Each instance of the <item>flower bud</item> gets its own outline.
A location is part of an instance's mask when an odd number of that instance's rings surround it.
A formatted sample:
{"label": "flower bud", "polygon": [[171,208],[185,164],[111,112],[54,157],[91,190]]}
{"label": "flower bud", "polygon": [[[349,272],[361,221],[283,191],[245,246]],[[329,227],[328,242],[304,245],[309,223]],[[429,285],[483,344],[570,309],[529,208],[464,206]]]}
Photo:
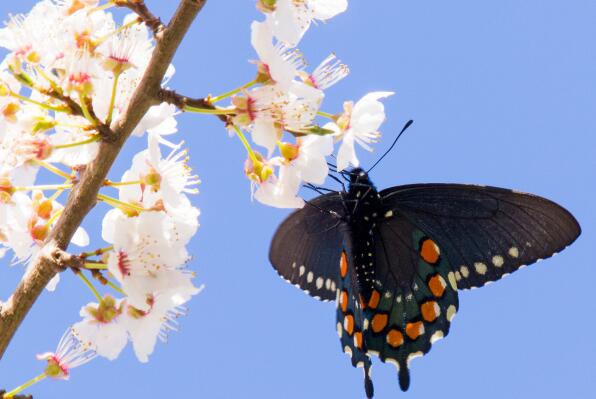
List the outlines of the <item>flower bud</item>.
{"label": "flower bud", "polygon": [[91,76],[84,72],[77,72],[69,76],[68,82],[69,90],[73,90],[78,92],[81,97],[90,97],[93,92],[93,84],[91,80]]}
{"label": "flower bud", "polygon": [[344,102],[344,113],[337,118],[337,124],[343,132],[349,129],[354,103],[351,101],[346,101],[348,102]]}
{"label": "flower bud", "polygon": [[279,143],[280,152],[284,159],[288,161],[291,161],[297,158],[299,154],[300,147],[297,145],[286,142],[281,142],[283,143]]}
{"label": "flower bud", "polygon": [[53,206],[52,202],[50,199],[46,199],[42,201],[37,203],[34,202],[33,207],[33,208],[37,215],[39,217],[46,220],[49,220],[52,214]]}
{"label": "flower bud", "polygon": [[45,223],[38,225],[36,224],[31,227],[30,228],[30,234],[32,238],[36,241],[44,241],[47,237],[49,233],[49,227],[47,223]]}
{"label": "flower bud", "polygon": [[0,177],[0,203],[9,203],[12,197],[12,196],[16,190],[15,189],[8,177]]}
{"label": "flower bud", "polygon": [[97,306],[89,305],[86,309],[89,314],[97,321],[100,323],[110,323],[113,319],[121,314],[123,310],[121,304],[120,308],[116,307],[116,300],[112,297],[107,294]]}
{"label": "flower bud", "polygon": [[7,97],[11,95],[12,91],[7,83],[3,81],[0,81],[0,97]]}
{"label": "flower bud", "polygon": [[265,84],[274,84],[275,82],[272,78],[271,76],[270,69],[268,65],[260,61],[256,61],[257,69],[257,74],[256,79],[255,79],[257,83]]}
{"label": "flower bud", "polygon": [[63,369],[58,360],[55,356],[50,356],[47,360],[47,365],[44,371],[45,374],[49,377],[61,379],[68,375],[68,370]]}
{"label": "flower bud", "polygon": [[256,5],[257,9],[261,11],[261,12],[268,13],[274,12],[276,8],[276,0],[258,0]]}
{"label": "flower bud", "polygon": [[160,190],[160,188],[162,180],[162,176],[152,167],[150,167],[150,169],[148,173],[142,177],[142,183],[152,188],[153,191],[156,192]]}
{"label": "flower bud", "polygon": [[262,183],[268,180],[273,173],[273,169],[271,167],[268,163],[264,162],[263,157],[259,153],[255,153],[256,160],[251,158],[248,158],[245,163],[245,173],[249,179],[258,183]]}
{"label": "flower bud", "polygon": [[17,113],[20,111],[21,107],[19,103],[15,102],[11,102],[9,103],[4,105],[1,110],[1,113],[5,120],[9,122],[14,123],[17,121]]}
{"label": "flower bud", "polygon": [[255,118],[254,104],[255,100],[249,96],[234,96],[231,101],[236,108],[236,114],[233,119],[235,124],[241,126],[246,126],[250,124]]}
{"label": "flower bud", "polygon": [[35,133],[44,132],[48,130],[52,129],[58,124],[55,120],[51,118],[41,117],[37,117],[35,121],[33,123],[32,132]]}

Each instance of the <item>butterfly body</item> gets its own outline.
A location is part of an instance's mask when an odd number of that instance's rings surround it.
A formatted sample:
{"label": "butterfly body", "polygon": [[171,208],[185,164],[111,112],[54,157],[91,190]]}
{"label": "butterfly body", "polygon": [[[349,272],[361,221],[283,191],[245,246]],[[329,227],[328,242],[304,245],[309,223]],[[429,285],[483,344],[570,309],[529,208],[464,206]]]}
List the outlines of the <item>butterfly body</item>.
{"label": "butterfly body", "polygon": [[343,350],[349,355],[353,366],[364,368],[367,397],[374,396],[370,372],[372,355],[396,366],[401,390],[407,390],[410,382],[409,364],[412,359],[426,354],[434,342],[448,335],[451,321],[459,308],[458,290],[484,285],[537,260],[551,256],[573,242],[581,232],[579,226],[571,214],[556,204],[540,197],[499,188],[451,184],[424,184],[392,187],[378,192],[364,170],[356,169],[350,172],[350,186],[346,192],[334,192],[319,196],[287,218],[275,234],[270,251],[270,261],[283,278],[319,299],[336,301],[337,330]]}

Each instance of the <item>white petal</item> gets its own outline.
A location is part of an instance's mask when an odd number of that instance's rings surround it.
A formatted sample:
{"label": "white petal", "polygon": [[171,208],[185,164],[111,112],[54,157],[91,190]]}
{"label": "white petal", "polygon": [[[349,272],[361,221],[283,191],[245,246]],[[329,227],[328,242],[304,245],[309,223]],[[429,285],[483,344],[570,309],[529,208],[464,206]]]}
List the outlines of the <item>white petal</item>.
{"label": "white petal", "polygon": [[308,0],[309,7],[314,11],[313,17],[317,19],[324,20],[330,19],[338,14],[343,12],[347,10],[348,5],[347,0]]}
{"label": "white petal", "polygon": [[254,123],[252,134],[253,141],[257,144],[267,149],[268,150],[268,158],[275,148],[277,140],[277,130],[274,123],[267,119],[261,118],[257,118]]}
{"label": "white petal", "polygon": [[89,235],[88,234],[84,228],[80,227],[75,231],[75,232],[72,238],[71,242],[76,245],[80,247],[84,247],[88,245],[89,245],[90,241]]}
{"label": "white petal", "polygon": [[338,152],[337,159],[337,169],[340,171],[346,169],[350,164],[355,167],[359,167],[359,161],[356,155],[354,144],[354,137],[350,134],[347,133],[344,137]]}

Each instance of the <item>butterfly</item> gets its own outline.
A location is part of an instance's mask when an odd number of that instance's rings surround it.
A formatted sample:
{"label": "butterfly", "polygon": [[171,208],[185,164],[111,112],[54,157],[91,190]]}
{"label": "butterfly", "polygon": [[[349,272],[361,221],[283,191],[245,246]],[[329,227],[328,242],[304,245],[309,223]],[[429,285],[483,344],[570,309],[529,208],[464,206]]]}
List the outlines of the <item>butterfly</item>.
{"label": "butterfly", "polygon": [[454,184],[418,184],[395,186],[378,192],[365,170],[357,168],[345,173],[349,178],[349,189],[320,195],[292,214],[281,224],[273,238],[269,255],[270,261],[281,277],[318,299],[336,302],[337,330],[343,351],[349,355],[353,366],[364,368],[364,384],[367,397],[372,399],[374,390],[370,374],[372,356],[397,366],[400,389],[406,391],[410,384],[409,364],[411,360],[429,352],[433,343],[447,335],[453,318],[458,310],[458,290],[479,287],[499,279],[525,266],[553,255],[572,243],[582,233],[579,224],[569,212],[552,201],[533,195],[495,187]]}

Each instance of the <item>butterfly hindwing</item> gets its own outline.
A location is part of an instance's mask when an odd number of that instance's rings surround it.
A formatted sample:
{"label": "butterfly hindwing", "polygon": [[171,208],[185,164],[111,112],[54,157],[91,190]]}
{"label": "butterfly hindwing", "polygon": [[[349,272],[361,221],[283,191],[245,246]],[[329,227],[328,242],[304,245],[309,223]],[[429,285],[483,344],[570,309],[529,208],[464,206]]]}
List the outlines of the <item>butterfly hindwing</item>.
{"label": "butterfly hindwing", "polygon": [[354,367],[360,367],[364,369],[365,377],[365,389],[368,397],[371,398],[373,394],[372,380],[370,378],[371,359],[365,347],[364,328],[364,316],[362,308],[358,302],[358,295],[355,288],[353,275],[354,267],[354,259],[352,251],[348,242],[346,242],[337,265],[338,279],[338,286],[336,302],[336,306],[337,332],[340,339],[342,350],[349,356]]}
{"label": "butterfly hindwing", "polygon": [[270,249],[269,257],[272,264],[279,274],[290,283],[298,286],[312,296],[324,300],[334,300],[336,296],[337,284],[337,267],[342,249],[346,229],[345,223],[340,219],[344,212],[344,206],[339,193],[330,193],[316,198],[302,208],[292,213],[280,226],[274,236]]}
{"label": "butterfly hindwing", "polygon": [[494,187],[452,184],[418,184],[405,186],[398,186],[381,191],[381,198],[386,211],[394,214],[390,223],[399,223],[400,218],[405,218],[437,241],[451,265],[459,288],[463,289],[477,287],[496,280],[524,266],[549,257],[563,249],[574,241],[580,233],[580,226],[569,212],[553,202],[537,196]]}
{"label": "butterfly hindwing", "polygon": [[[446,258],[440,256],[440,250],[434,241],[405,220],[400,226],[399,232],[394,230],[385,222],[381,222],[375,234],[377,271],[384,271],[376,282],[376,288],[368,303],[364,306],[365,324],[365,344],[369,355],[377,355],[384,362],[393,363],[398,369],[400,388],[407,391],[409,384],[409,364],[411,360],[428,352],[434,342],[448,334],[451,320],[458,310],[458,297],[453,274]],[[397,268],[407,270],[406,274],[398,275],[392,274]]]}

